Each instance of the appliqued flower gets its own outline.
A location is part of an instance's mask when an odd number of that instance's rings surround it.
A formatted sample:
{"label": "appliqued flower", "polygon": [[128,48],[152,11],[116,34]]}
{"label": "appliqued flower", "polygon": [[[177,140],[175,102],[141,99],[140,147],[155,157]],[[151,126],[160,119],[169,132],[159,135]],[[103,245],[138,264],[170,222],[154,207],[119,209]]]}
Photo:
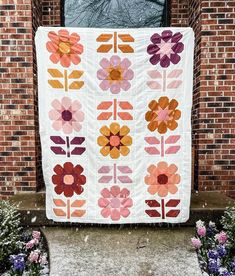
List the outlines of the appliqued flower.
{"label": "appliqued flower", "polygon": [[67,97],[63,97],[61,101],[57,99],[53,100],[51,104],[53,108],[49,113],[49,118],[54,121],[52,124],[53,129],[57,131],[63,130],[62,131],[66,134],[71,134],[73,130],[77,132],[82,128],[81,123],[84,119],[84,114],[81,110],[81,103],[77,100],[72,101],[71,99]]}
{"label": "appliqued flower", "polygon": [[122,217],[126,218],[127,217],[129,216],[130,212],[128,208],[132,207],[133,203],[132,199],[129,197],[130,193],[128,189],[124,188],[121,190],[119,186],[113,186],[109,189],[105,188],[101,191],[102,198],[99,199],[98,202],[99,207],[103,208],[101,212],[101,215],[105,218],[111,217],[112,220],[117,221]]}
{"label": "appliqued flower", "polygon": [[148,167],[147,172],[148,170],[149,175],[145,176],[145,182],[148,186],[149,184],[148,191],[151,195],[157,194],[161,197],[164,197],[168,195],[168,193],[173,194],[175,194],[178,190],[177,186],[180,182],[180,175],[176,173],[178,169],[178,167],[174,164],[169,165],[165,162],[161,161],[163,162],[159,162],[156,166],[152,164]]}
{"label": "appliqued flower", "polygon": [[161,134],[167,133],[167,129],[174,130],[178,127],[178,123],[175,121],[178,120],[181,116],[181,111],[177,109],[178,103],[174,98],[170,102],[168,98],[169,97],[160,97],[158,101],[154,100],[151,101],[148,105],[151,111],[149,111],[145,114],[145,118],[148,123],[149,121],[148,128],[152,132],[156,130]]}
{"label": "appliqued flower", "polygon": [[77,33],[73,33],[69,34],[68,30],[63,29],[58,31],[58,35],[55,31],[50,31],[48,34],[50,41],[47,42],[46,45],[47,50],[51,53],[50,58],[51,61],[55,64],[59,63],[64,67],[69,67],[71,63],[75,64],[75,65],[79,64],[81,60],[79,56],[79,55],[83,53],[83,45],[79,43],[80,37]]}
{"label": "appliqued flower", "polygon": [[109,89],[110,89],[111,93],[116,94],[120,92],[122,90],[126,91],[131,87],[130,80],[132,80],[134,76],[134,72],[129,68],[131,64],[130,60],[126,58],[122,59],[119,56],[115,55],[110,58],[111,59],[104,58],[100,61],[100,65],[102,68],[97,71],[97,77],[100,81],[101,79],[100,88],[105,91]]}
{"label": "appliqued flower", "polygon": [[150,59],[149,60],[151,64],[155,65],[159,63],[160,63],[161,67],[165,68],[169,67],[170,63],[175,64],[179,62],[181,58],[179,54],[184,50],[184,44],[180,41],[183,36],[180,32],[178,32],[174,34],[169,30],[164,30],[160,36],[158,33],[153,34],[150,39],[152,43],[152,44],[148,45],[147,50],[148,54],[152,55]]}
{"label": "appliqued flower", "polygon": [[68,162],[64,163],[63,168],[61,165],[57,165],[53,168],[55,173],[52,177],[52,182],[55,186],[54,190],[59,195],[63,193],[65,197],[72,197],[75,193],[79,195],[80,195],[83,191],[84,190],[82,186],[86,183],[86,178],[82,173],[84,170],[82,166],[78,165],[74,166],[71,162]]}
{"label": "appliqued flower", "polygon": [[126,135],[130,132],[130,129],[125,125],[121,127],[118,123],[113,123],[109,126],[111,127],[103,126],[100,130],[100,134],[101,132],[102,136],[99,136],[97,140],[98,145],[102,147],[100,151],[103,156],[111,155],[110,156],[111,158],[116,159],[121,155],[125,156],[129,154],[129,150],[128,146],[132,145],[132,140],[131,136]]}

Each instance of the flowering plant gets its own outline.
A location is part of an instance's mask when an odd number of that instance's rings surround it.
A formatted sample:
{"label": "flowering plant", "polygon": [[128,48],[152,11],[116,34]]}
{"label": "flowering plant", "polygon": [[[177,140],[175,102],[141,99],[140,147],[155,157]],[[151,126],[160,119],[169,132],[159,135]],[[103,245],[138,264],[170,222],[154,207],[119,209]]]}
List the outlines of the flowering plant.
{"label": "flowering plant", "polygon": [[191,238],[192,245],[196,250],[198,254],[199,261],[201,268],[204,273],[203,275],[230,276],[235,276],[235,257],[231,249],[232,248],[231,244],[233,242],[225,231],[219,231],[216,226],[215,223],[211,222],[207,225],[202,221],[200,220],[196,222],[196,233],[195,237]]}

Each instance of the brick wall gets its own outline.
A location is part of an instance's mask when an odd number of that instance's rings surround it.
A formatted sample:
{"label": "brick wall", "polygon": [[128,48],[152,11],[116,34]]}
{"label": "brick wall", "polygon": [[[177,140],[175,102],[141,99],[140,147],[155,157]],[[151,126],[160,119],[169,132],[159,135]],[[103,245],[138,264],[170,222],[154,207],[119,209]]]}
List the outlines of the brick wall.
{"label": "brick wall", "polygon": [[2,0],[0,6],[0,80],[0,142],[0,194],[5,197],[17,191],[36,191],[36,172],[35,125],[35,99],[33,79],[33,57],[32,34],[32,13],[31,0]]}
{"label": "brick wall", "polygon": [[61,7],[61,0],[41,0],[42,2],[42,25],[45,26],[60,26],[61,24],[61,11],[60,13]]}

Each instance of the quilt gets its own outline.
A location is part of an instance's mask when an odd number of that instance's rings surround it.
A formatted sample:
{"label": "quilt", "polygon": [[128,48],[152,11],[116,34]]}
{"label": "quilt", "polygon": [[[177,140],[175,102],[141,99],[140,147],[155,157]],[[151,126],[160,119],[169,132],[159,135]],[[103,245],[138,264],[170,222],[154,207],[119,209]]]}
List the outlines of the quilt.
{"label": "quilt", "polygon": [[191,118],[194,35],[191,28],[162,28],[116,29],[45,27],[39,27],[36,34],[36,44],[38,71],[38,86],[39,118],[43,173],[46,187],[46,218],[61,222],[98,223],[105,224],[146,223],[179,223],[187,221],[189,217],[191,186]]}

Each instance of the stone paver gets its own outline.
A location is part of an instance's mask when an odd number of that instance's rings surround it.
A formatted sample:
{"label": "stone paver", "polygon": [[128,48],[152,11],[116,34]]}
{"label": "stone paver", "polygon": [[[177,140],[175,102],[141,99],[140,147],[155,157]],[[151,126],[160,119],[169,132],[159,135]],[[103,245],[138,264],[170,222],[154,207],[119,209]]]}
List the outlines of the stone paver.
{"label": "stone paver", "polygon": [[190,243],[190,238],[194,233],[194,229],[190,228],[184,228],[154,229],[153,227],[141,226],[133,228],[129,227],[86,227],[84,226],[79,228],[65,227],[47,227],[42,229],[48,241],[50,254],[51,276],[130,276],[151,276],[155,275],[164,276],[199,276],[201,275],[196,254],[191,248]]}

